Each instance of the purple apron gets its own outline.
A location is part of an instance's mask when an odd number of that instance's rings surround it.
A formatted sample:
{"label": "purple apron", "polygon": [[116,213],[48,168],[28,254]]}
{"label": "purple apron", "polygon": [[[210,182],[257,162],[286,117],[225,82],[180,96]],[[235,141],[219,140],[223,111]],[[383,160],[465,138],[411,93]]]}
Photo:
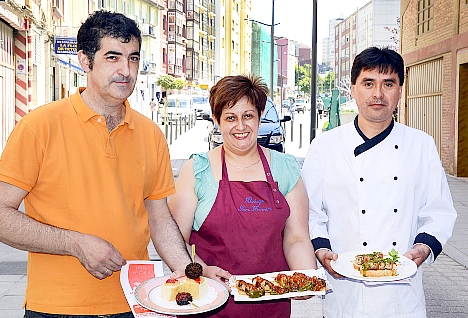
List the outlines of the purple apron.
{"label": "purple apron", "polygon": [[[221,151],[222,174],[216,199],[210,212],[198,231],[192,231],[190,244],[195,244],[197,253],[207,265],[218,266],[235,275],[253,274],[289,270],[283,251],[283,233],[286,221],[290,213],[289,206],[285,198],[279,190],[278,185],[273,179],[268,163],[261,147],[257,145],[267,181],[254,181],[250,182],[234,181],[229,181],[225,160],[224,147]],[[234,302],[231,295],[226,305],[215,311],[205,314],[210,317],[276,317],[281,318],[290,317],[291,308],[289,299],[271,301],[249,302]]]}

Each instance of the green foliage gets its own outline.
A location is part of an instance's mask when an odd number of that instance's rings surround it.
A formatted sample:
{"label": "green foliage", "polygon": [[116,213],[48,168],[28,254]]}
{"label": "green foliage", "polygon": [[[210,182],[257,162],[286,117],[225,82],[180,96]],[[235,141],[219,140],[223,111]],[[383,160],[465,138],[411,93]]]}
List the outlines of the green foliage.
{"label": "green foliage", "polygon": [[332,71],[328,72],[325,78],[324,83],[324,90],[326,91],[330,91],[334,88],[334,84],[335,76],[334,72],[330,72]]}
{"label": "green foliage", "polygon": [[173,88],[179,90],[183,89],[185,85],[186,81],[180,78],[176,78],[173,83]]}
{"label": "green foliage", "polygon": [[310,64],[306,64],[303,66],[296,65],[296,86],[298,86],[300,91],[304,93],[309,94],[310,92],[310,86],[311,78],[310,80],[311,70],[311,66]]}
{"label": "green foliage", "polygon": [[169,75],[163,75],[159,77],[156,82],[157,85],[162,87],[163,89],[167,91],[167,90],[174,89],[174,83],[175,79],[173,76]]}

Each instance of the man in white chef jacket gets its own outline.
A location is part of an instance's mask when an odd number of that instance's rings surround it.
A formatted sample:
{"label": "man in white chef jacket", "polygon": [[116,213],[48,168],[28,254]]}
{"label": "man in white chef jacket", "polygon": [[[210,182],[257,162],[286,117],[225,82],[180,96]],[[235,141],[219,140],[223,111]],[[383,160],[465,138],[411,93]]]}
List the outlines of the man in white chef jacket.
{"label": "man in white chef jacket", "polygon": [[[422,263],[434,261],[451,235],[455,223],[456,215],[444,170],[432,137],[423,132],[395,122],[392,115],[401,97],[404,80],[404,65],[402,57],[396,52],[386,48],[371,47],[365,50],[355,58],[351,73],[351,92],[360,111],[355,121],[318,135],[311,144],[303,165],[302,176],[308,194],[310,217],[310,233],[317,257],[326,270],[333,291],[325,296],[323,303],[323,317],[426,317],[425,301],[422,280]],[[358,279],[350,279],[340,275],[331,268],[330,262],[339,260],[339,254],[354,251],[361,253],[379,251],[388,253],[392,248],[415,262],[418,267],[417,272],[404,283],[388,283],[373,285]]]}

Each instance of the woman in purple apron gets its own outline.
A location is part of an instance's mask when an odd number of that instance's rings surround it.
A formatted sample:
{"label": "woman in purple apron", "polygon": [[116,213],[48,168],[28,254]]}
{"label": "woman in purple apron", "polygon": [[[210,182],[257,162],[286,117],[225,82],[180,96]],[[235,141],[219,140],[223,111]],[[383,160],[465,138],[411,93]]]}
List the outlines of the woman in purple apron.
{"label": "woman in purple apron", "polygon": [[[169,207],[187,242],[196,245],[197,261],[204,266],[203,275],[226,284],[231,275],[256,274],[294,269],[316,269],[314,251],[308,235],[308,202],[300,176],[300,168],[294,157],[260,147],[257,143],[257,137],[261,114],[265,106],[268,89],[259,79],[245,76],[229,76],[220,80],[210,91],[210,102],[214,119],[217,123],[223,136],[223,146],[214,149],[207,153],[196,155],[184,165],[176,184],[176,194],[169,199]],[[226,305],[215,311],[203,314],[210,317],[290,317],[290,299],[268,301],[235,303],[231,296]],[[276,176],[281,182],[275,182]]]}

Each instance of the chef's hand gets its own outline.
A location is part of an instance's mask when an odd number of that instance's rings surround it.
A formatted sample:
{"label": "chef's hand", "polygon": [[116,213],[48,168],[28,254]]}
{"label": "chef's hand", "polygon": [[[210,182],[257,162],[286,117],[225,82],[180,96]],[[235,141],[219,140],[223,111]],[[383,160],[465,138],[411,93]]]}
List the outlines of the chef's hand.
{"label": "chef's hand", "polygon": [[416,263],[417,266],[420,266],[428,257],[431,251],[430,248],[425,245],[421,244],[416,244],[415,246],[414,244],[413,249],[411,249],[403,255],[412,260]]}
{"label": "chef's hand", "polygon": [[78,258],[80,262],[90,274],[99,279],[103,279],[111,276],[114,271],[119,271],[122,266],[126,264],[126,261],[117,249],[109,242],[97,236],[73,232],[75,244],[72,250],[72,255]]}
{"label": "chef's hand", "polygon": [[315,253],[317,258],[325,269],[334,277],[337,278],[343,278],[343,276],[334,271],[330,264],[331,261],[334,260],[336,261],[338,258],[338,254],[328,250],[324,249],[320,250],[319,250]]}

